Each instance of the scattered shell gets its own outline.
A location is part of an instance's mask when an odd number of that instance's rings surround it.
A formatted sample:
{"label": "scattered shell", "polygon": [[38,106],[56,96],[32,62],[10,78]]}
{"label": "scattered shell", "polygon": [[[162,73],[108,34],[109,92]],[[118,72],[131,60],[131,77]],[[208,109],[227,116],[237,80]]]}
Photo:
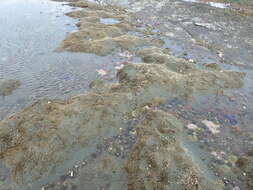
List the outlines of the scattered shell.
{"label": "scattered shell", "polygon": [[222,58],[224,57],[224,54],[221,52],[219,52],[218,55],[221,59]]}
{"label": "scattered shell", "polygon": [[191,123],[192,124],[188,124],[187,127],[188,129],[193,130],[198,130],[200,128],[196,125]]}
{"label": "scattered shell", "polygon": [[70,177],[73,177],[74,176],[74,172],[72,171],[69,172]]}
{"label": "scattered shell", "polygon": [[123,68],[125,66],[122,64],[120,65],[115,67],[116,70],[119,70]]}
{"label": "scattered shell", "polygon": [[224,157],[226,153],[222,151],[223,152],[220,152],[212,151],[211,154],[213,156],[218,160],[223,160],[223,155]]}
{"label": "scattered shell", "polygon": [[220,128],[220,125],[216,124],[211,121],[205,120],[203,120],[202,123],[205,124],[205,125],[209,130],[211,133],[216,134],[220,132],[218,129]]}
{"label": "scattered shell", "polygon": [[97,70],[97,71],[100,76],[104,76],[108,74],[107,73],[105,70],[101,69]]}
{"label": "scattered shell", "polygon": [[195,63],[196,62],[192,59],[187,60],[191,63]]}
{"label": "scattered shell", "polygon": [[209,23],[201,23],[195,22],[194,24],[197,26],[204,27],[208,29],[214,30],[218,30],[216,28],[213,24]]}
{"label": "scattered shell", "polygon": [[133,54],[128,51],[124,51],[123,53],[119,53],[119,57],[120,56],[127,59],[127,60],[131,60],[133,56]]}
{"label": "scattered shell", "polygon": [[82,166],[85,166],[87,164],[84,160],[84,162],[82,162]]}

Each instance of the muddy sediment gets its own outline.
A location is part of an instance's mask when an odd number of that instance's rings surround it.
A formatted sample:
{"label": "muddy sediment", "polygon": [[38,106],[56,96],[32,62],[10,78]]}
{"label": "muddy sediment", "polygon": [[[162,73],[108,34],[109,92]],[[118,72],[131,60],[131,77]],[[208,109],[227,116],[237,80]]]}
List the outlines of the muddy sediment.
{"label": "muddy sediment", "polygon": [[[165,189],[199,190],[220,189],[224,187],[214,178],[210,178],[203,174],[199,165],[193,161],[191,156],[182,144],[182,124],[178,118],[157,108],[171,96],[189,99],[199,94],[222,94],[224,90],[239,88],[243,85],[244,73],[213,68],[201,69],[189,61],[172,56],[160,47],[160,42],[144,35],[138,36],[131,33],[140,32],[134,20],[130,14],[121,9],[104,7],[95,3],[83,1],[78,3],[72,2],[70,5],[85,8],[81,10],[69,13],[68,15],[81,20],[78,24],[79,31],[69,34],[60,46],[58,50],[92,53],[103,56],[112,53],[118,49],[128,50],[136,54],[142,59],[141,63],[127,64],[117,72],[118,82],[110,83],[98,80],[91,83],[89,92],[66,100],[43,100],[0,122],[0,160],[9,171],[9,175],[6,179],[13,181],[16,189],[36,189],[41,188],[54,190],[65,188],[79,189],[84,186],[88,189]],[[99,19],[112,18],[120,22],[115,24],[102,24]],[[66,186],[54,182],[61,179]],[[75,170],[67,171],[74,166]],[[67,176],[63,177],[67,172]]]}

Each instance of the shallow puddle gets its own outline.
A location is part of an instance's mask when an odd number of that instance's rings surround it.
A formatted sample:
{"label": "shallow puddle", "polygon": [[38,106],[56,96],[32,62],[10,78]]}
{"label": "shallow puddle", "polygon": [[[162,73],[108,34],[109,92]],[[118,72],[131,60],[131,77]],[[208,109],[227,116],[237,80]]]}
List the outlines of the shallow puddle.
{"label": "shallow puddle", "polygon": [[107,24],[111,25],[114,24],[118,24],[120,21],[114,18],[100,18],[100,23],[103,24]]}

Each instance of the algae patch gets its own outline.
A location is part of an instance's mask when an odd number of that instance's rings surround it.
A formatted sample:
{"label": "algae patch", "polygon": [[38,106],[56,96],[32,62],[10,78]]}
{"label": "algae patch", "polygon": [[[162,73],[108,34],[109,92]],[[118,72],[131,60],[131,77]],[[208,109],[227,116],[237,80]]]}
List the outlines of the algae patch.
{"label": "algae patch", "polygon": [[[250,149],[247,153],[239,158],[236,162],[237,168],[238,166],[241,170],[243,176],[245,176],[245,189],[247,190],[251,190],[253,187],[253,149]],[[244,173],[245,172],[247,173]]]}
{"label": "algae patch", "polygon": [[146,109],[146,118],[136,126],[137,134],[137,141],[130,155],[126,164],[126,170],[128,173],[128,189],[180,189],[197,190],[204,186],[206,190],[211,188],[210,184],[214,185],[218,190],[219,187],[205,180],[201,179],[200,171],[195,167],[180,145],[180,141],[182,132],[182,124],[173,116],[161,111],[154,111],[150,109]]}
{"label": "algae patch", "polygon": [[[138,47],[150,45],[160,43],[149,37],[143,38],[130,34],[129,31],[136,32],[140,32],[137,28],[135,24],[134,17],[125,11],[123,10],[105,6],[100,6],[97,4],[88,3],[93,5],[81,6],[86,8],[85,9],[68,13],[67,15],[71,17],[80,19],[80,22],[76,25],[79,27],[79,31],[72,33],[70,33],[62,43],[58,50],[65,50],[69,51],[78,52],[93,53],[98,55],[103,56],[107,55],[118,49],[122,49],[130,51],[134,51]],[[76,3],[71,3],[71,5],[77,5],[85,3],[78,2]]]}
{"label": "algae patch", "polygon": [[[172,157],[165,162],[158,163],[154,160],[147,161],[143,160],[143,162],[151,162],[151,171],[156,173],[157,177],[150,177],[154,181],[161,177],[162,184],[158,183],[164,187],[174,186],[168,182],[166,178],[174,178],[175,172],[169,173],[161,168],[163,164],[168,163],[168,167],[176,171],[182,171],[180,175],[184,179],[181,185],[189,190],[201,183],[195,173],[195,167],[193,163],[187,161],[187,156],[183,151],[177,156],[173,150],[180,149],[180,138],[178,137],[181,126],[177,118],[167,115],[168,119],[153,119],[146,111],[149,105],[155,105],[154,101],[159,105],[162,101],[155,101],[174,95],[185,97],[189,97],[199,93],[216,93],[228,88],[236,88],[242,86],[244,73],[225,71],[207,71],[198,69],[186,62],[187,66],[183,73],[175,71],[170,65],[177,64],[181,62],[171,62],[177,58],[169,56],[169,59],[160,64],[154,63],[141,63],[123,66],[125,67],[118,72],[119,83],[108,83],[96,81],[91,84],[92,89],[89,93],[71,98],[65,101],[40,101],[11,117],[6,119],[0,123],[0,152],[1,160],[11,169],[13,180],[19,185],[24,186],[28,183],[34,183],[42,179],[46,179],[50,180],[48,176],[66,171],[67,167],[70,163],[74,164],[76,156],[80,154],[88,156],[94,152],[97,146],[104,143],[103,139],[117,135],[121,129],[127,129],[127,121],[137,118],[142,115],[146,118],[140,125],[133,126],[137,131],[137,143],[131,151],[128,158],[129,165],[134,164],[138,167],[134,169],[128,165],[127,167],[129,182],[133,187],[146,185],[135,181],[134,178],[143,178],[142,175],[150,175],[148,171],[138,170],[136,174],[131,172],[139,167],[138,158],[132,158],[133,154],[142,155],[141,151],[151,151],[150,140],[140,146],[144,148],[136,148],[143,138],[151,139],[162,150],[157,152],[149,153],[165,159],[168,154],[165,150],[171,150]],[[186,171],[183,172],[180,164],[172,164],[177,162],[178,157],[183,158],[182,162],[187,164]],[[143,127],[150,124],[151,128],[147,130],[148,136],[142,134]],[[150,112],[156,114],[151,108]],[[165,140],[162,133],[166,134]],[[188,64],[192,66],[188,70]],[[116,167],[122,167],[122,163]],[[132,113],[130,118],[128,113]],[[163,118],[165,113],[161,113]],[[168,126],[163,128],[163,125]],[[152,165],[154,161],[154,168]]]}
{"label": "algae patch", "polygon": [[7,96],[12,94],[14,90],[15,90],[21,85],[20,81],[16,80],[0,80],[0,96]]}

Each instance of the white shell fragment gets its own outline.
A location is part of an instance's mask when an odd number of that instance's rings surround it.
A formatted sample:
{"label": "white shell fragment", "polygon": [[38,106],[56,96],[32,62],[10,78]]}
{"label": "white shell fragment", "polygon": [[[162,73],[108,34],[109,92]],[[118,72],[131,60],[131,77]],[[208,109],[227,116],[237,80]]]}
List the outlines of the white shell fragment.
{"label": "white shell fragment", "polygon": [[220,133],[220,129],[219,131],[220,125],[216,124],[211,121],[207,120],[203,120],[202,123],[208,128],[211,133],[215,134]]}

